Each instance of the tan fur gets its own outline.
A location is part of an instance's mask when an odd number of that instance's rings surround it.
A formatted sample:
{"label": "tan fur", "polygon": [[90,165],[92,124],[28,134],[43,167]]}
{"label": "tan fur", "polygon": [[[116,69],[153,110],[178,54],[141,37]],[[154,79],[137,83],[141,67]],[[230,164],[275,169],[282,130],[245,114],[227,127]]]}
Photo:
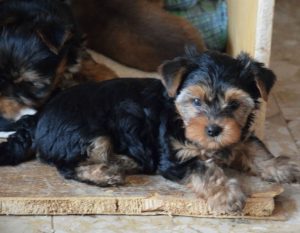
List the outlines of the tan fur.
{"label": "tan fur", "polygon": [[66,60],[62,60],[62,61],[58,68],[56,77],[55,86],[59,86],[61,89],[65,89],[75,85],[89,81],[94,81],[98,82],[116,78],[118,77],[116,73],[112,70],[103,64],[97,63],[87,51],[83,48],[78,59],[76,64],[70,67],[66,67]]}
{"label": "tan fur", "polygon": [[[76,170],[75,169],[77,179],[82,181],[95,184],[101,186],[112,186],[124,184],[125,176],[129,174],[135,174],[139,172],[140,168],[136,162],[132,159],[127,156],[123,155],[116,155],[106,153],[104,148],[102,149],[96,146],[96,150],[90,153],[94,154],[84,162],[80,163]],[[106,154],[99,154],[97,157],[96,151],[103,151]],[[106,147],[105,142],[103,142],[104,147]]]}
{"label": "tan fur", "polygon": [[236,143],[240,141],[241,133],[241,129],[237,122],[233,119],[229,118],[223,118],[218,122],[217,120],[218,125],[220,125],[223,129],[223,130],[220,136],[216,137],[216,141],[221,145],[224,147],[229,146]]}
{"label": "tan fur", "polygon": [[200,86],[196,85],[194,86],[190,86],[182,90],[176,99],[176,102],[175,102],[177,110],[180,115],[186,124],[190,119],[196,117],[198,114],[196,109],[193,105],[193,99],[198,98],[199,98],[203,103],[209,94],[209,90],[204,86]]}
{"label": "tan fur", "polygon": [[222,169],[210,160],[205,163],[207,167],[207,169],[204,174],[193,173],[186,177],[186,181],[187,186],[191,188],[199,197],[204,198],[207,202],[211,209],[219,213],[236,213],[240,212],[243,208],[245,203],[246,197],[239,184],[237,180],[233,179],[228,179],[225,175]]}
{"label": "tan fur", "polygon": [[17,84],[22,82],[24,81],[27,82],[32,82],[33,85],[40,85],[44,83],[47,84],[49,84],[50,81],[48,79],[44,79],[39,76],[35,71],[32,71],[28,70],[30,71],[26,71],[22,73],[21,73],[20,77],[13,82]]}
{"label": "tan fur", "polygon": [[225,105],[224,107],[231,101],[237,101],[240,105],[238,109],[234,112],[234,116],[237,122],[242,126],[246,123],[247,117],[250,113],[254,110],[255,104],[251,97],[245,92],[239,89],[233,88],[231,88],[225,92],[225,96],[224,101],[225,101]]}
{"label": "tan fur", "polygon": [[253,168],[251,164],[253,159],[253,157],[248,155],[248,150],[244,144],[242,143],[240,143],[234,146],[231,151],[232,153],[232,159],[230,162],[230,167],[240,171],[248,172],[252,174],[253,175],[255,175],[255,173],[251,171],[255,170],[255,168]]}
{"label": "tan fur", "polygon": [[241,143],[232,149],[234,160],[230,166],[236,169],[246,171],[250,173],[261,177],[266,180],[271,181],[282,183],[289,183],[297,181],[298,183],[300,180],[300,170],[297,164],[295,163],[289,158],[285,156],[274,157],[263,145],[254,141],[245,141],[247,142]]}
{"label": "tan fur", "polygon": [[173,138],[171,140],[171,144],[174,150],[178,152],[176,152],[176,157],[182,162],[183,162],[195,157],[199,157],[202,160],[208,159],[205,156],[205,150],[202,149],[197,145],[190,143],[186,142],[181,142]]}
{"label": "tan fur", "polygon": [[7,119],[16,120],[17,117],[22,109],[26,107],[25,106],[12,99],[5,97],[0,97],[0,113],[3,117]]}
{"label": "tan fur", "polygon": [[136,162],[132,159],[125,155],[121,155],[117,154],[114,153],[110,138],[105,136],[101,136],[94,139],[89,146],[87,150],[87,160],[80,164],[82,164],[86,165],[87,164],[93,164],[104,163],[108,165],[111,164],[117,166],[119,166],[119,169],[125,172],[129,171],[130,173],[134,170],[138,170],[140,168],[139,167]]}
{"label": "tan fur", "polygon": [[125,155],[121,155],[117,154],[119,155],[113,155],[112,159],[111,159],[113,164],[116,164],[116,166],[119,166],[120,170],[125,174],[138,174],[141,169],[139,165],[132,159]]}
{"label": "tan fur", "polygon": [[76,178],[81,181],[95,184],[101,186],[110,186],[119,185],[124,183],[124,177],[122,173],[120,171],[119,166],[109,165],[104,164],[99,164],[85,165],[77,167],[75,171],[76,173]]}
{"label": "tan fur", "polygon": [[280,157],[273,158],[269,160],[262,162],[259,168],[260,168],[261,171],[260,176],[264,179],[270,181],[281,183],[286,183],[299,182],[300,180],[300,171],[299,167],[295,162],[291,161],[289,157],[285,156],[278,156]]}
{"label": "tan fur", "polygon": [[210,90],[204,86],[194,85],[188,87],[181,91],[183,92],[182,94],[191,99],[195,98],[199,98],[203,101],[204,101],[209,98],[208,97],[210,94]]}
{"label": "tan fur", "polygon": [[185,125],[187,125],[191,119],[195,118],[198,115],[196,110],[194,106],[191,103],[187,102],[177,102],[176,100],[176,106],[177,110],[181,117]]}
{"label": "tan fur", "polygon": [[225,98],[224,98],[226,102],[229,102],[231,100],[239,100],[246,99],[250,98],[249,101],[252,102],[253,102],[253,101],[250,96],[245,92],[242,90],[235,88],[232,88],[228,89],[225,93]]}
{"label": "tan fur", "polygon": [[[221,95],[215,96],[214,91],[203,85],[191,85],[182,90],[176,99],[176,107],[185,124],[185,134],[188,139],[200,144],[203,148],[213,150],[233,145],[240,141],[242,127],[246,124],[247,118],[250,113],[254,111],[255,104],[249,95],[245,92],[236,88],[230,88],[224,92],[224,97]],[[211,100],[217,97],[221,107],[225,109],[231,101],[237,101],[239,104],[238,108],[234,110],[233,117],[210,117],[207,102]],[[222,129],[221,134],[216,137],[209,137],[206,132],[206,127],[211,124],[218,124]],[[202,106],[198,108],[193,105],[193,99],[199,98]]]}
{"label": "tan fur", "polygon": [[186,127],[185,134],[188,139],[198,143],[202,146],[207,149],[217,149],[235,144],[240,141],[241,131],[240,127],[235,120],[226,118],[214,122],[220,125],[223,129],[222,133],[216,137],[210,137],[206,135],[205,128],[211,123],[206,116],[203,116],[191,119]]}
{"label": "tan fur", "polygon": [[112,145],[109,137],[101,136],[94,139],[91,143],[87,149],[87,159],[79,164],[75,171],[78,180],[102,186],[121,185],[124,181],[126,174],[131,174],[139,172],[139,167],[135,161],[127,156],[123,155],[118,155],[114,154]]}
{"label": "tan fur", "polygon": [[176,94],[178,88],[181,82],[184,71],[185,73],[185,68],[181,67],[183,68],[180,68],[174,76],[173,78],[172,85],[170,86],[167,84],[166,84],[164,79],[162,79],[162,81],[167,90],[169,96],[174,97]]}
{"label": "tan fur", "polygon": [[265,88],[263,81],[261,80],[257,77],[256,80],[255,78],[257,88],[258,88],[261,95],[264,101],[267,101],[268,99],[268,94]]}
{"label": "tan fur", "polygon": [[87,153],[88,157],[86,161],[88,163],[108,163],[111,155],[112,155],[112,146],[109,137],[102,136],[97,138],[96,138],[92,141],[87,150]]}
{"label": "tan fur", "polygon": [[207,137],[206,133],[205,132],[205,128],[208,124],[209,121],[208,121],[207,117],[203,116],[201,117],[199,117],[191,119],[186,127],[185,132],[185,136],[190,140],[198,143],[204,147],[208,148],[210,141]]}
{"label": "tan fur", "polygon": [[116,73],[108,67],[106,65],[97,63],[90,55],[86,53],[83,57],[81,61],[81,67],[76,77],[80,80],[81,79],[85,80],[98,81],[102,81],[112,79],[118,77]]}

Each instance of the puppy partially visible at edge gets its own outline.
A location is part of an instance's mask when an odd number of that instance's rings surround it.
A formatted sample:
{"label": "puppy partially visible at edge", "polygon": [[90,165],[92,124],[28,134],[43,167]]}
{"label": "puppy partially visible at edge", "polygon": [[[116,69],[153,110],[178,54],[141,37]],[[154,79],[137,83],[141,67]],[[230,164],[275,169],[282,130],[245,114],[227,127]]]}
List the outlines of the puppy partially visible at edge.
{"label": "puppy partially visible at edge", "polygon": [[72,0],[71,3],[72,10],[81,30],[87,34],[87,46],[92,49],[109,57],[125,65],[145,71],[156,71],[158,66],[165,60],[180,56],[184,54],[184,46],[187,44],[194,44],[200,52],[206,50],[204,42],[199,32],[193,25],[183,18],[172,14],[163,9],[163,0],[91,0],[87,1],[77,0]]}
{"label": "puppy partially visible at edge", "polygon": [[100,81],[116,77],[115,73],[104,65],[97,64],[86,51],[84,37],[78,29],[68,6],[59,0],[5,0],[0,2],[0,131],[9,129],[13,124],[17,120],[26,113],[33,113],[45,103],[54,92],[59,89],[68,87],[76,83],[85,82],[90,79]]}
{"label": "puppy partially visible at edge", "polygon": [[152,79],[118,79],[106,81],[99,84],[85,84],[68,89],[53,99],[38,116],[25,119],[31,126],[32,130],[28,132],[21,129],[6,142],[0,145],[0,165],[18,164],[28,158],[28,154],[35,152],[41,160],[55,166],[64,177],[100,186],[108,186],[123,185],[126,175],[134,173],[147,174],[157,173],[168,179],[182,184],[207,201],[213,213],[239,213],[244,207],[246,196],[237,180],[225,175],[222,167],[226,166],[256,175],[266,180],[277,182],[298,182],[300,177],[299,167],[286,156],[274,157],[262,142],[255,135],[251,128],[256,112],[259,108],[261,97],[266,98],[275,82],[275,77],[272,71],[252,59],[246,54],[241,54],[235,59],[225,55],[213,52],[205,52],[201,54],[191,53],[166,62],[160,68],[163,81]]}

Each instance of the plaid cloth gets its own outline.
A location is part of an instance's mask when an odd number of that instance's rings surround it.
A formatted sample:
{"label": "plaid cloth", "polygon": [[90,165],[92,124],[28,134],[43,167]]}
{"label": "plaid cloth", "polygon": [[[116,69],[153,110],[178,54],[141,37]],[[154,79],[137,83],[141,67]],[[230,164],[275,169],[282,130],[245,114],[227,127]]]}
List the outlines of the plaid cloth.
{"label": "plaid cloth", "polygon": [[198,0],[164,0],[164,7],[168,10],[184,10],[192,7],[196,5]]}
{"label": "plaid cloth", "polygon": [[[227,9],[227,5],[225,0],[198,0],[196,5],[192,5],[188,8],[175,8],[178,10],[174,10],[174,8],[170,7],[171,2],[174,2],[174,5],[178,6],[180,2],[187,4],[188,0],[165,0],[169,5],[164,7],[171,13],[185,18],[193,24],[201,33],[206,44],[207,48],[215,50],[224,51],[227,43],[227,32],[228,22]],[[188,1],[192,4],[192,0]]]}

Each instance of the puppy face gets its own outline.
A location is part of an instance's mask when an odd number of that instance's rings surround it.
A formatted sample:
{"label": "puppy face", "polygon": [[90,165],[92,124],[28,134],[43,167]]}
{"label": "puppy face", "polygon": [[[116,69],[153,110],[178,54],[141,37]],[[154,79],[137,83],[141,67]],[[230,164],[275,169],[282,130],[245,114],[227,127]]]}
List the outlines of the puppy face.
{"label": "puppy face", "polygon": [[0,91],[2,99],[7,98],[16,100],[18,103],[30,106],[34,106],[42,99],[46,97],[49,93],[54,80],[56,70],[60,60],[53,54],[49,51],[45,49],[43,44],[39,41],[37,37],[31,36],[26,36],[24,39],[22,35],[11,35],[7,34],[0,37]]}
{"label": "puppy face", "polygon": [[199,84],[189,85],[182,90],[176,99],[175,102],[177,110],[184,122],[186,129],[186,136],[189,140],[194,141],[209,149],[217,149],[229,146],[240,141],[242,130],[246,123],[249,115],[252,113],[255,108],[255,103],[247,93],[232,86],[225,88],[214,89],[210,84],[200,83]]}
{"label": "puppy face", "polygon": [[[20,112],[27,108],[35,108],[40,106],[52,92],[58,81],[57,79],[64,71],[67,64],[66,54],[70,46],[69,42],[72,36],[70,31],[67,13],[65,13],[62,3],[54,1],[4,1],[0,6],[0,116],[6,119],[15,120],[20,116]],[[58,17],[60,13],[67,16],[62,17]]]}
{"label": "puppy face", "polygon": [[175,98],[174,99],[177,110],[185,125],[185,132],[186,138],[196,143],[209,150],[216,150],[230,146],[239,142],[249,129],[254,117],[255,112],[259,106],[259,98],[264,98],[269,92],[276,78],[271,71],[265,68],[261,64],[254,61],[244,54],[235,59],[228,56],[210,52],[201,54],[183,58],[178,58],[172,61],[167,62],[161,66],[161,72],[163,76],[163,81],[167,89],[170,96]]}

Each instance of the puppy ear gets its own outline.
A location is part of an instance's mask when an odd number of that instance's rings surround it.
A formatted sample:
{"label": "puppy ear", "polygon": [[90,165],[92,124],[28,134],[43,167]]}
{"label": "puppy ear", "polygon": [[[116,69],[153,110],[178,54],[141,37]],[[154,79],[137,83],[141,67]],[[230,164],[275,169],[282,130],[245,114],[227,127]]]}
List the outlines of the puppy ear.
{"label": "puppy ear", "polygon": [[276,77],[274,73],[269,69],[265,67],[263,63],[260,63],[252,59],[249,55],[245,53],[242,53],[236,58],[240,61],[244,68],[244,72],[251,72],[254,77],[254,80],[256,84],[256,86],[259,92],[261,97],[267,102],[268,96],[276,80]]}
{"label": "puppy ear", "polygon": [[67,41],[68,41],[72,38],[73,34],[70,29],[64,28],[59,26],[55,24],[44,24],[46,25],[39,26],[36,32],[39,37],[42,41],[49,49],[51,51],[55,54],[58,55],[60,51],[63,47]]}
{"label": "puppy ear", "polygon": [[276,77],[274,73],[269,69],[265,68],[263,64],[261,63],[257,63],[256,69],[255,76],[256,85],[259,91],[262,98],[267,102],[268,96],[276,80]]}
{"label": "puppy ear", "polygon": [[181,57],[174,58],[176,59],[166,61],[161,65],[159,66],[158,71],[161,74],[162,78],[162,82],[166,89],[170,97],[174,97],[187,71],[188,67],[189,61],[187,58]]}

